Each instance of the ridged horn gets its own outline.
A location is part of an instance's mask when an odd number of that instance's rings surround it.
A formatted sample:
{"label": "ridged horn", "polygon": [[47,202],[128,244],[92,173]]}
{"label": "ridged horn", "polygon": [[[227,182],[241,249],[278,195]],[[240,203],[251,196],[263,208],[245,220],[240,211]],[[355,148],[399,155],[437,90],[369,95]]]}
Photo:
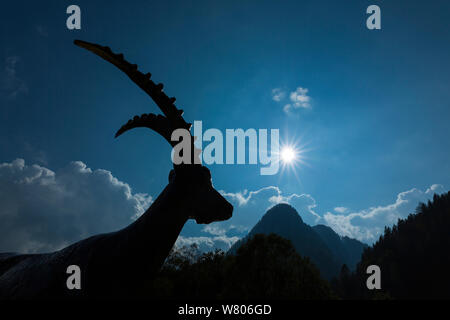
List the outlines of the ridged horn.
{"label": "ridged horn", "polygon": [[143,114],[140,116],[136,116],[132,119],[131,119],[116,132],[115,136],[116,138],[124,133],[129,130],[135,128],[144,127],[149,128],[163,136],[173,147],[176,143],[171,141],[172,129],[169,122],[167,118],[161,115],[156,115],[152,113],[148,114]]}
{"label": "ridged horn", "polygon": [[161,83],[157,85],[150,79],[150,74],[144,74],[138,70],[137,65],[132,64],[125,60],[123,54],[114,54],[109,47],[105,47],[100,45],[80,40],[75,40],[73,44],[92,52],[115,66],[125,73],[129,78],[148,94],[157,105],[169,121],[172,126],[173,130],[180,128],[184,128],[190,131],[190,124],[185,121],[174,104],[174,100],[170,98],[162,91],[163,85]]}
{"label": "ridged horn", "polygon": [[[184,111],[177,109],[174,103],[176,99],[174,97],[170,98],[163,92],[163,83],[155,84],[151,79],[151,73],[144,74],[138,70],[138,65],[127,62],[122,53],[116,54],[108,47],[80,40],[74,40],[74,44],[78,46],[94,53],[115,66],[123,72],[136,84],[145,92],[146,92],[165,115],[145,114],[141,116],[136,116],[124,125],[116,132],[115,137],[119,136],[125,132],[134,128],[141,127],[146,127],[151,129],[163,136],[173,147],[176,143],[171,141],[171,136],[173,131],[180,128],[190,130],[192,124],[186,122],[182,116]],[[199,151],[194,146],[194,140],[191,134],[192,151],[192,159],[199,159]],[[195,160],[192,163],[200,163]]]}

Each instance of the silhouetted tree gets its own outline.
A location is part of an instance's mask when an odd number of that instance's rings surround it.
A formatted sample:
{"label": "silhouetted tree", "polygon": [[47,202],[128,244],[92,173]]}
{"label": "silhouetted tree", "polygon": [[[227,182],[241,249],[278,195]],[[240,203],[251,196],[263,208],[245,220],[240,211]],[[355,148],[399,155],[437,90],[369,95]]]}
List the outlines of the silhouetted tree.
{"label": "silhouetted tree", "polygon": [[318,270],[307,258],[303,258],[297,254],[290,241],[273,234],[269,235],[257,234],[238,249],[236,255],[225,255],[223,251],[212,252],[201,255],[193,264],[188,257],[180,257],[175,251],[172,255],[176,258],[169,257],[154,284],[152,296],[157,298],[192,299],[223,299],[228,298],[251,299],[331,299],[336,297],[332,292],[328,282],[322,279]]}
{"label": "silhouetted tree", "polygon": [[[417,207],[415,214],[411,214],[404,220],[400,219],[392,228],[386,228],[384,233],[375,244],[364,251],[360,262],[355,273],[350,276],[346,281],[340,282],[337,290],[343,297],[378,299],[384,298],[407,299],[417,299],[450,298],[450,277],[447,276],[450,269],[450,257],[449,253],[450,243],[450,192],[442,195],[434,195],[433,200],[426,204],[422,203]],[[371,291],[366,288],[366,270],[368,266],[373,264],[379,266],[381,270],[381,284],[382,290],[375,290]]]}

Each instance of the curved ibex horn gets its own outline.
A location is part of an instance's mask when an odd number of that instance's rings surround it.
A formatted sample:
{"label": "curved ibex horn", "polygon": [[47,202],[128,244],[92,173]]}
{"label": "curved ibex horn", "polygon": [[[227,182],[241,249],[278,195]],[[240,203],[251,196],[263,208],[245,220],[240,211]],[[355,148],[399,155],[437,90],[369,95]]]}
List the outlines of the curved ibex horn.
{"label": "curved ibex horn", "polygon": [[[138,70],[138,66],[125,60],[123,54],[114,54],[110,48],[80,40],[74,40],[74,44],[82,48],[89,50],[115,66],[125,73],[128,77],[150,96],[160,109],[164,115],[145,114],[141,116],[136,116],[130,120],[117,131],[115,137],[119,136],[123,133],[131,129],[139,127],[147,127],[162,135],[173,147],[175,143],[171,141],[171,135],[173,131],[179,128],[190,130],[191,124],[186,122],[182,116],[183,110],[178,110],[174,104],[176,99],[168,97],[162,90],[163,84],[156,84],[150,79],[151,73],[144,74]],[[193,146],[193,159],[198,158],[199,151]],[[195,139],[191,139],[192,145]]]}
{"label": "curved ibex horn", "polygon": [[191,124],[187,123],[180,114],[180,110],[178,110],[174,104],[174,99],[167,96],[162,90],[162,84],[156,85],[150,78],[150,73],[144,74],[138,70],[137,65],[132,64],[125,60],[123,54],[114,54],[109,47],[106,47],[80,40],[75,40],[74,44],[90,51],[111,63],[122,71],[135,83],[151,97],[161,110],[165,116],[170,122],[174,129],[179,128],[184,128],[188,130],[190,129]]}
{"label": "curved ibex horn", "polygon": [[170,124],[167,118],[161,115],[156,115],[152,113],[147,114],[143,114],[140,116],[136,116],[132,119],[131,119],[116,132],[115,137],[116,138],[125,132],[134,128],[143,127],[149,128],[160,134],[162,136],[173,146],[175,145],[175,142],[171,141],[171,136],[172,132]]}

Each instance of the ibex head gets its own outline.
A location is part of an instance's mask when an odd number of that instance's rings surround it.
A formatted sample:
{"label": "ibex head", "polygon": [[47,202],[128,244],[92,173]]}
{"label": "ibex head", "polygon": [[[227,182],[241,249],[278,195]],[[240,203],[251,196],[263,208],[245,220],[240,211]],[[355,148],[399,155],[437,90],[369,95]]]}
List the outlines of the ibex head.
{"label": "ibex head", "polygon": [[[116,137],[131,129],[139,127],[146,127],[155,131],[167,140],[172,147],[177,143],[171,140],[172,133],[177,129],[183,129],[190,130],[191,124],[186,122],[182,116],[183,112],[174,106],[175,98],[169,98],[163,91],[163,84],[156,84],[150,79],[151,73],[144,74],[139,71],[137,65],[131,64],[125,60],[123,54],[114,54],[110,48],[79,40],[74,40],[75,44],[92,52],[111,63],[128,75],[128,77],[150,96],[160,109],[164,115],[156,115],[151,113],[137,116],[130,120],[117,131]],[[169,173],[169,184],[184,192],[183,201],[189,218],[195,219],[197,223],[208,223],[226,220],[232,216],[233,206],[213,187],[209,169],[199,164],[199,152],[194,146],[194,137],[189,133],[192,147],[191,164],[174,165],[174,169]]]}

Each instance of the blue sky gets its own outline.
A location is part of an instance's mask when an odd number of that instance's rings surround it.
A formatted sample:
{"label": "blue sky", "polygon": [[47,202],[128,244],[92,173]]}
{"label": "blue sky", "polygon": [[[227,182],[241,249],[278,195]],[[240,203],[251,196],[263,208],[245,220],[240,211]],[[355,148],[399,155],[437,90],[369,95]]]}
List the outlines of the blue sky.
{"label": "blue sky", "polygon": [[[215,186],[237,201],[236,195],[265,190],[285,201],[302,199],[297,208],[306,222],[313,223],[317,217],[301,211],[304,205],[318,215],[321,224],[327,222],[342,234],[349,234],[368,242],[374,240],[363,236],[350,227],[339,226],[347,215],[372,212],[370,208],[385,208],[398,202],[401,193],[413,190],[411,203],[430,196],[432,190],[448,190],[450,185],[450,145],[448,124],[450,117],[450,36],[449,31],[450,3],[446,1],[329,1],[133,1],[127,5],[121,1],[48,1],[40,4],[18,1],[3,4],[0,16],[2,46],[0,52],[1,72],[0,109],[0,163],[9,164],[3,175],[2,197],[10,199],[15,177],[32,174],[25,167],[36,164],[58,175],[69,172],[73,161],[80,161],[93,171],[102,169],[130,187],[133,195],[144,193],[155,198],[166,184],[171,165],[169,144],[151,131],[135,130],[113,140],[115,131],[133,115],[158,111],[153,102],[118,70],[91,54],[72,45],[75,38],[110,46],[116,52],[123,52],[128,60],[139,65],[140,70],[152,72],[154,81],[164,82],[166,94],[177,97],[177,105],[185,110],[186,120],[203,120],[203,128],[279,128],[281,140],[297,140],[306,148],[306,165],[296,166],[297,176],[291,171],[272,176],[260,176],[258,167],[253,165],[210,165]],[[82,14],[82,30],[72,32],[65,27],[66,9],[69,4],[79,4]],[[298,87],[308,89],[309,107],[293,109],[289,115],[282,110]],[[371,4],[380,5],[382,15],[382,30],[370,31],[365,27],[366,9]],[[266,198],[251,210],[259,211],[252,219],[235,222],[250,227],[272,202]],[[189,224],[185,237],[214,235]],[[286,93],[282,101],[273,101],[273,89]],[[382,216],[376,225],[390,224],[392,219]],[[12,164],[16,158],[25,159],[24,165]],[[235,216],[247,212],[242,207],[235,210]],[[93,200],[98,189],[92,188]],[[394,217],[406,215],[397,211]],[[327,214],[336,215],[324,221]],[[225,234],[218,230],[214,236]]]}

